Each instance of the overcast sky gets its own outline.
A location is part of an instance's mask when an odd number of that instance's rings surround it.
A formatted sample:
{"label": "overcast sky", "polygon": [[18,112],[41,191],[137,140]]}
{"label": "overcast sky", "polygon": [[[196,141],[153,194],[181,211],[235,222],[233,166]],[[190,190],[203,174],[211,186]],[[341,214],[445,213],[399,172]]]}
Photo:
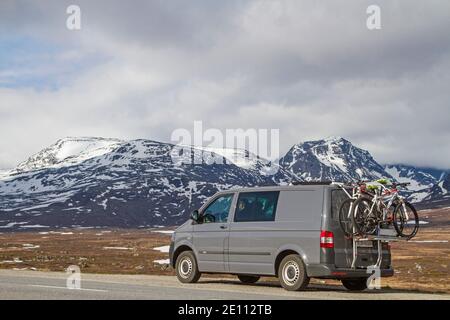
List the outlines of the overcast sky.
{"label": "overcast sky", "polygon": [[[401,163],[450,169],[450,2],[416,0],[390,1],[232,1],[172,1],[90,1],[72,0],[36,1],[0,0],[0,168],[10,168],[60,138],[68,136],[97,136],[127,139],[144,138],[170,142],[171,132],[177,128],[192,129],[194,120],[203,120],[205,128],[280,128],[281,151],[285,152],[296,142],[335,135],[344,137],[368,151],[381,163]],[[66,27],[66,9],[72,3],[81,7],[81,31],[69,31]],[[368,30],[366,9],[371,3],[381,6],[381,30]]]}

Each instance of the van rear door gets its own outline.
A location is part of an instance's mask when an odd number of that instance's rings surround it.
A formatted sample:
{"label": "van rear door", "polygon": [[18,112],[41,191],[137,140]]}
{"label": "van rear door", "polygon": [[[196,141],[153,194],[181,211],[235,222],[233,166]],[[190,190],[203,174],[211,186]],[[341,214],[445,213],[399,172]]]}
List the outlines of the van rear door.
{"label": "van rear door", "polygon": [[[331,214],[330,219],[327,219],[328,223],[327,230],[332,231],[334,235],[334,263],[337,268],[351,268],[353,257],[353,243],[352,239],[346,237],[339,224],[339,209],[343,201],[349,198],[342,189],[331,189]],[[377,241],[366,241],[358,243],[358,253],[356,263],[356,268],[365,268],[376,264],[378,257]],[[386,243],[383,246],[383,258],[381,267],[384,268],[389,267],[391,262],[389,249]]]}

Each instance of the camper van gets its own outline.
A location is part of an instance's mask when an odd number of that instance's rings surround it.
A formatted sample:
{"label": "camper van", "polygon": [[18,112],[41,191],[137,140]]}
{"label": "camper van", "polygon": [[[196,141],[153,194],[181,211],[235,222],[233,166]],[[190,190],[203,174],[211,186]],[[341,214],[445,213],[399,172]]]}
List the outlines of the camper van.
{"label": "camper van", "polygon": [[344,191],[337,185],[330,183],[318,184],[249,188],[224,191],[216,194],[200,208],[192,212],[191,219],[175,230],[170,247],[170,262],[179,280],[184,283],[193,283],[199,280],[202,273],[219,273],[236,275],[240,281],[246,284],[255,283],[262,276],[274,276],[278,278],[282,287],[291,291],[301,290],[306,288],[311,278],[339,279],[348,290],[363,290],[367,288],[367,279],[371,276],[374,264],[378,266],[379,276],[386,277],[393,275],[389,244],[370,240],[364,241],[355,254],[354,241],[346,237],[340,227],[338,213],[340,205],[347,197]]}

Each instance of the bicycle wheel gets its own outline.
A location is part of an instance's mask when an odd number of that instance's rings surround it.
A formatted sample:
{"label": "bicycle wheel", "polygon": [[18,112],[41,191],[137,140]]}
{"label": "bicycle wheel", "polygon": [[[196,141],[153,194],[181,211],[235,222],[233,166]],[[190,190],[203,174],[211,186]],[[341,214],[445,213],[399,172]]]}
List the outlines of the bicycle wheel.
{"label": "bicycle wheel", "polygon": [[352,203],[353,205],[354,200],[349,198],[342,202],[339,209],[339,221],[341,228],[344,233],[346,237],[353,235],[353,225],[351,215]]}
{"label": "bicycle wheel", "polygon": [[376,231],[378,223],[377,214],[376,212],[371,212],[372,204],[371,199],[365,197],[361,197],[354,202],[353,207],[353,213],[351,216],[353,225],[357,234],[364,235],[368,235],[372,234]]}
{"label": "bicycle wheel", "polygon": [[410,239],[416,235],[419,228],[419,218],[416,210],[409,202],[404,202],[404,204],[400,203],[396,207],[393,214],[393,225],[399,236],[404,237]]}

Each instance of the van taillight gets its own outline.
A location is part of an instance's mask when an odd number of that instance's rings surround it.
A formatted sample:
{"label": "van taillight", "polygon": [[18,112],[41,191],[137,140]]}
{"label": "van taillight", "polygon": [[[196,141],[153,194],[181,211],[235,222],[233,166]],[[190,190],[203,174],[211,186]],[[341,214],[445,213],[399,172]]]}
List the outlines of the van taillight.
{"label": "van taillight", "polygon": [[320,236],[320,247],[323,248],[334,248],[334,236],[332,232],[328,231],[321,231]]}

